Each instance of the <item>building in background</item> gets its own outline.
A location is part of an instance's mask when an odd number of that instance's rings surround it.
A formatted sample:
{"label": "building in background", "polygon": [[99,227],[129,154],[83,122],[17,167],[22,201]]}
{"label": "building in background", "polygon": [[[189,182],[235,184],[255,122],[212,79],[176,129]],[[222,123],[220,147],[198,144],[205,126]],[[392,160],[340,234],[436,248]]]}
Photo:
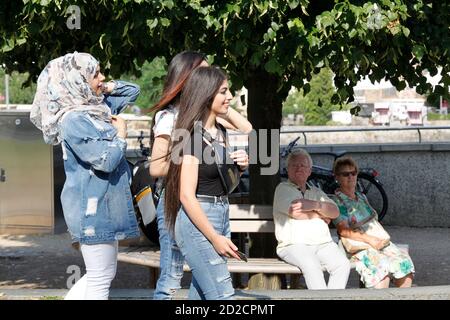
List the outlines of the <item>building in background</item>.
{"label": "building in background", "polygon": [[[388,81],[383,80],[374,84],[367,78],[363,78],[354,89],[355,95],[355,104],[360,105],[362,110],[366,116],[370,111],[371,123],[375,125],[424,125],[427,121],[427,110],[426,97],[418,94],[414,88],[406,88],[401,91],[397,91],[395,87]],[[438,80],[430,77],[431,82],[437,84]]]}

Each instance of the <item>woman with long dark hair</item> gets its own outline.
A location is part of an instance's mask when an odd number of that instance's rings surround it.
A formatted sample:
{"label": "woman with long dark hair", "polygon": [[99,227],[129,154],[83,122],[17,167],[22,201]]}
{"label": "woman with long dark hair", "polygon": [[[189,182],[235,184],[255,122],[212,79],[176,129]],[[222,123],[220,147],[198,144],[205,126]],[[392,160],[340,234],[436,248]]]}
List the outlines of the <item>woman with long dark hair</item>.
{"label": "woman with long dark hair", "polygon": [[[180,110],[176,126],[176,133],[182,136],[181,140],[174,140],[172,159],[166,179],[165,203],[166,211],[166,223],[170,231],[174,233],[176,241],[192,272],[193,278],[189,295],[189,299],[229,299],[233,297],[234,291],[225,259],[231,257],[238,259],[237,248],[230,239],[229,208],[226,188],[216,159],[225,159],[227,155],[227,142],[226,129],[216,121],[220,115],[226,115],[230,107],[231,95],[225,73],[216,67],[199,67],[193,71],[187,81],[180,100]],[[232,160],[227,166],[231,167],[236,166],[242,171],[248,167],[248,157],[245,151],[239,150],[229,154]],[[210,154],[215,161],[202,156]],[[215,157],[217,152],[220,157]]]}
{"label": "woman with long dark hair", "polygon": [[[185,51],[176,55],[170,62],[161,98],[156,105],[149,109],[149,112],[155,112],[152,123],[151,138],[152,152],[151,156],[150,171],[151,176],[157,178],[162,178],[166,176],[169,168],[172,138],[172,134],[178,115],[181,93],[189,76],[197,67],[204,66],[208,66],[205,56],[201,53],[190,51]],[[171,299],[176,290],[180,288],[180,284],[183,273],[183,269],[184,259],[173,238],[168,231],[166,227],[164,214],[165,210],[164,201],[164,192],[162,192],[157,208],[157,219],[161,254],[160,255],[160,274],[155,291],[154,296],[154,300]],[[235,110],[229,108],[226,114],[221,115],[218,121],[228,129],[236,130],[247,133],[253,130],[251,124]]]}

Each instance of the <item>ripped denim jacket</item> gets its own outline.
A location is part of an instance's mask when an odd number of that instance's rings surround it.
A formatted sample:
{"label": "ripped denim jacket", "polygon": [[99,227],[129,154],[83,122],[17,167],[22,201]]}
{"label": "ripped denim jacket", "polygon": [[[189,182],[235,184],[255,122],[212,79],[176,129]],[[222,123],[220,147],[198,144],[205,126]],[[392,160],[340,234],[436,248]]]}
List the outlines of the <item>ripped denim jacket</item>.
{"label": "ripped denim jacket", "polygon": [[[69,112],[60,124],[60,129],[63,140],[62,142],[64,165],[66,180],[62,191],[61,198],[65,221],[74,242],[79,242],[83,244],[96,244],[136,237],[140,235],[133,206],[129,185],[131,175],[125,156],[127,144],[125,140],[117,137],[117,131],[110,123],[97,120],[84,112]],[[139,86],[121,81],[117,81],[116,86],[112,93],[105,97],[105,101],[111,109],[113,114],[118,114],[129,104],[135,101],[139,93]]]}

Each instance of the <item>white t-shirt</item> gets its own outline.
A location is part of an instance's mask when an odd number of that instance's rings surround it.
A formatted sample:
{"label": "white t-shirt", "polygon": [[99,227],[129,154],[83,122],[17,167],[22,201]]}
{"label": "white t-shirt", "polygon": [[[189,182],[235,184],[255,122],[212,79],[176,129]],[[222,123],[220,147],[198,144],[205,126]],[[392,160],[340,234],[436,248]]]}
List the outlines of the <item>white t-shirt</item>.
{"label": "white t-shirt", "polygon": [[165,109],[157,112],[155,116],[155,124],[153,128],[154,138],[162,135],[167,135],[171,136],[173,131],[178,114],[178,109],[171,105],[170,105]]}
{"label": "white t-shirt", "polygon": [[289,181],[280,183],[275,190],[273,208],[273,212],[275,227],[275,233],[278,243],[277,250],[281,248],[292,244],[299,243],[312,245],[316,245],[326,243],[332,241],[328,225],[321,218],[315,218],[307,220],[299,220],[292,218],[288,215],[289,208],[293,200],[302,198],[311,200],[328,202],[334,204],[334,202],[321,190],[315,187],[309,187],[303,196],[297,185]]}

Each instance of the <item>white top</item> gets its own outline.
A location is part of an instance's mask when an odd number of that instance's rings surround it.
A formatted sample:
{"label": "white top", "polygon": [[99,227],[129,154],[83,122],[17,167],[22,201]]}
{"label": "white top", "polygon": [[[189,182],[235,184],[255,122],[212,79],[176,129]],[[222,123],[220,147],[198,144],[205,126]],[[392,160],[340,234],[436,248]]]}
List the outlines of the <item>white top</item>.
{"label": "white top", "polygon": [[173,131],[178,114],[178,109],[171,105],[170,105],[165,109],[157,112],[155,116],[155,124],[153,128],[154,138],[162,135],[167,135],[171,136]]}
{"label": "white top", "polygon": [[315,218],[307,220],[299,220],[292,218],[287,214],[292,201],[296,199],[305,199],[334,203],[323,191],[315,187],[308,186],[307,190],[303,196],[297,185],[289,181],[280,183],[275,190],[273,208],[273,213],[275,228],[275,233],[278,243],[277,250],[288,245],[299,243],[311,245],[318,245],[332,241],[329,228],[326,222],[319,218]]}

